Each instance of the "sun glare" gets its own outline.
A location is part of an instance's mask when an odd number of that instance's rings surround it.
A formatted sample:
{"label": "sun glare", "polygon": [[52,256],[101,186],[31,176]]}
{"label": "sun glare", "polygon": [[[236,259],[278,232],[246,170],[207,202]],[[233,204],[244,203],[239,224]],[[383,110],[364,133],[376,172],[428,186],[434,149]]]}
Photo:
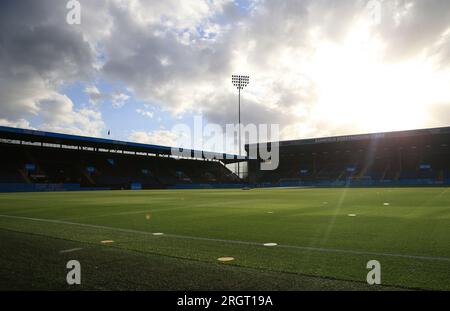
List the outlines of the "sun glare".
{"label": "sun glare", "polygon": [[369,132],[408,129],[420,127],[425,123],[425,112],[427,106],[450,99],[450,94],[447,83],[449,79],[448,73],[436,71],[426,59],[410,59],[394,63],[383,62],[384,43],[375,37],[371,37],[370,26],[360,22],[348,35],[342,42],[318,41],[313,62],[308,67],[309,73],[317,85],[319,94],[315,112],[325,119],[338,125],[351,126],[355,131]]}

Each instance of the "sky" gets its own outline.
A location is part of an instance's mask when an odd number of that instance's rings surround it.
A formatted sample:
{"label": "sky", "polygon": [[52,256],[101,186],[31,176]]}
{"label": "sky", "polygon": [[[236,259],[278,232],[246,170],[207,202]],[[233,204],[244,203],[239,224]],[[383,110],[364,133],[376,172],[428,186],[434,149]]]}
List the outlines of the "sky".
{"label": "sky", "polygon": [[295,1],[231,0],[81,0],[81,24],[67,24],[67,0],[1,0],[0,5],[0,125],[165,145],[176,145],[178,134],[172,130],[179,123],[192,126],[195,116],[201,116],[205,122],[223,125],[237,122],[237,92],[231,82],[231,74],[250,75],[250,83],[242,92],[242,123],[247,124],[279,124],[281,140],[446,126],[450,126],[450,0],[299,0]]}

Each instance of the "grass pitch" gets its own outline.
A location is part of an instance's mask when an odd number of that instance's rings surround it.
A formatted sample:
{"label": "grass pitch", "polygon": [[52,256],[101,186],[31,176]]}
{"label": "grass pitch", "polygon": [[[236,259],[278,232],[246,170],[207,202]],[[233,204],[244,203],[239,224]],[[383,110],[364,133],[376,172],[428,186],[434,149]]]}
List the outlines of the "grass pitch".
{"label": "grass pitch", "polygon": [[[450,290],[450,188],[375,188],[365,189],[349,188],[345,189],[288,189],[218,190],[109,191],[91,192],[35,193],[0,194],[0,237],[2,251],[0,258],[0,284],[2,289],[201,289],[256,290],[275,289],[350,290],[419,289]],[[71,259],[79,260],[82,267],[82,284],[78,287],[65,285],[66,262]],[[374,259],[381,263],[382,286],[370,287],[366,284],[367,262]],[[217,258],[232,257],[233,261],[219,262]],[[268,248],[267,243],[277,243]]]}

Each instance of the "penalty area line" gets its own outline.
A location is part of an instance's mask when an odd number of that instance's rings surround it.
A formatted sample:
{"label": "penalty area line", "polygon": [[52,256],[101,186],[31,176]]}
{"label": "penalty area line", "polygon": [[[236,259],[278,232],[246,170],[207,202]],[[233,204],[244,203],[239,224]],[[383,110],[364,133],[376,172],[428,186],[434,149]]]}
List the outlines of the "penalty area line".
{"label": "penalty area line", "polygon": [[[424,256],[377,252],[340,249],[313,247],[301,246],[293,245],[279,244],[272,248],[283,248],[322,252],[347,254],[362,255],[369,255],[401,258],[410,259],[434,261],[439,261],[450,262],[450,258],[446,257],[442,257]],[[0,214],[0,217],[4,218],[26,220],[39,222],[59,224],[76,226],[114,231],[128,233],[132,233],[151,236],[155,236],[155,233],[144,231],[98,225],[78,223],[59,220],[37,218],[8,215],[4,215]],[[219,242],[231,244],[235,244],[255,246],[259,246],[264,247],[264,243],[245,241],[221,239],[172,234],[163,234],[160,238],[165,237],[212,242]]]}

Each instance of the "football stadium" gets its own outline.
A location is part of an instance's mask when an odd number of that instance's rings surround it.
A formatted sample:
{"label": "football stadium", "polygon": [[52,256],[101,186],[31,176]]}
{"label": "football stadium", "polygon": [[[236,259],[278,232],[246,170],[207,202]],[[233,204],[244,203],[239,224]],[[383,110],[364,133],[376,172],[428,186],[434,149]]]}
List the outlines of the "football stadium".
{"label": "football stadium", "polygon": [[[66,281],[66,263],[74,258],[82,264],[83,280],[77,289],[94,290],[450,290],[450,128],[439,128],[279,142],[280,163],[275,171],[260,171],[258,158],[229,156],[214,160],[191,157],[178,158],[171,155],[169,147],[5,127],[1,127],[0,230],[2,244],[1,269],[2,289],[74,290]],[[373,286],[367,283],[368,262],[377,260],[381,267],[381,281]],[[247,161],[248,175],[242,179],[226,166]]]}
{"label": "football stadium", "polygon": [[97,298],[101,309],[108,303],[123,310],[137,305],[152,309],[260,309],[285,310],[329,305],[333,308],[402,307],[423,304],[426,309],[441,309],[450,299],[450,0],[0,0],[0,292],[3,305],[29,303],[31,307],[92,308]]}

